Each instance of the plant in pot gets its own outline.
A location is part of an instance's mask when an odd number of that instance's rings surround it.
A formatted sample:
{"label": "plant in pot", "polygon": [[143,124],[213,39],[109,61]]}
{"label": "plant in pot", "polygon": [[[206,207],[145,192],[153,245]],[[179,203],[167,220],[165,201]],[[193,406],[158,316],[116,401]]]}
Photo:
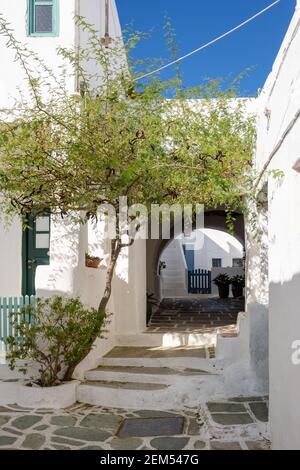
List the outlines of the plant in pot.
{"label": "plant in pot", "polygon": [[245,286],[245,276],[243,275],[236,275],[231,278],[232,292],[234,298],[242,297],[243,295],[243,290]]}
{"label": "plant in pot", "polygon": [[165,261],[160,261],[159,264],[159,268],[158,272],[159,270],[159,275],[161,275],[162,270],[166,269],[167,266]]}
{"label": "plant in pot", "polygon": [[87,267],[94,268],[98,268],[100,263],[102,260],[101,258],[91,255],[88,253],[86,253],[85,256],[85,263]]}
{"label": "plant in pot", "polygon": [[106,320],[105,314],[100,315],[96,309],[86,309],[78,298],[64,298],[57,296],[46,300],[37,299],[35,306],[26,307],[20,311],[11,315],[11,323],[14,330],[14,336],[10,336],[6,341],[8,348],[8,364],[11,370],[16,369],[24,374],[24,381],[19,385],[20,395],[18,404],[22,406],[33,406],[36,402],[42,407],[64,407],[73,404],[76,399],[76,388],[79,382],[72,380],[75,368],[86,356],[93,346],[96,331],[99,337],[103,337]]}
{"label": "plant in pot", "polygon": [[229,296],[229,288],[231,281],[229,276],[225,273],[226,274],[219,274],[213,281],[217,286],[218,287],[219,295],[220,298],[228,298]]}

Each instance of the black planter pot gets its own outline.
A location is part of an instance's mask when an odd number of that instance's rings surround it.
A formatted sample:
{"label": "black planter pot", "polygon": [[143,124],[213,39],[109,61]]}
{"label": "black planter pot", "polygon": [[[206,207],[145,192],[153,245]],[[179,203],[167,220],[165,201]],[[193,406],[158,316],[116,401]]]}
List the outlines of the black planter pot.
{"label": "black planter pot", "polygon": [[234,298],[242,297],[243,295],[243,287],[239,285],[232,285],[232,293]]}
{"label": "black planter pot", "polygon": [[218,285],[219,297],[224,299],[229,297],[229,285],[221,284],[223,285]]}

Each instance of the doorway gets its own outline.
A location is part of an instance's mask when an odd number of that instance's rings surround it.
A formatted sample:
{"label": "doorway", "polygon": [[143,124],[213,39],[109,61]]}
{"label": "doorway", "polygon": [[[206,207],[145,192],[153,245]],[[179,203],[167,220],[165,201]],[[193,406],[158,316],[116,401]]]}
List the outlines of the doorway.
{"label": "doorway", "polygon": [[22,295],[35,295],[35,279],[37,266],[42,265],[49,265],[50,261],[49,253],[50,245],[50,214],[36,215],[29,215],[27,222],[27,227],[23,234],[22,259]]}

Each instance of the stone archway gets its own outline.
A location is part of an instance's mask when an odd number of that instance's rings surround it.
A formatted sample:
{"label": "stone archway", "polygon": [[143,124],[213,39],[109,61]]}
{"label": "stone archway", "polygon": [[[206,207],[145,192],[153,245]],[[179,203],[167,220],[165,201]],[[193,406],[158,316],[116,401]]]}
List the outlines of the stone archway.
{"label": "stone archway", "polygon": [[[146,249],[147,291],[148,294],[153,294],[154,297],[160,300],[160,279],[158,273],[158,266],[160,257],[163,251],[173,238],[171,227],[171,239],[163,239],[153,240],[151,239],[147,240]],[[229,233],[229,232],[226,222],[226,212],[221,209],[213,209],[209,210],[206,210],[204,214],[204,228],[209,228]],[[235,219],[234,226],[234,235],[242,244],[245,248],[245,230],[244,217],[241,212],[235,212],[233,215]]]}

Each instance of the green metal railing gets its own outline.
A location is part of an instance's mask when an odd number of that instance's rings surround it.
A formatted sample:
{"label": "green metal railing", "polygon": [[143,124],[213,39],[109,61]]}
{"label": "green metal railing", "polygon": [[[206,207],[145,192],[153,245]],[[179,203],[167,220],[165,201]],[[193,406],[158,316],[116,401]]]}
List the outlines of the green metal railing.
{"label": "green metal railing", "polygon": [[4,350],[6,349],[5,342],[8,337],[15,335],[14,326],[14,314],[21,313],[23,309],[30,305],[35,305],[35,296],[22,296],[20,297],[0,297],[0,349]]}

